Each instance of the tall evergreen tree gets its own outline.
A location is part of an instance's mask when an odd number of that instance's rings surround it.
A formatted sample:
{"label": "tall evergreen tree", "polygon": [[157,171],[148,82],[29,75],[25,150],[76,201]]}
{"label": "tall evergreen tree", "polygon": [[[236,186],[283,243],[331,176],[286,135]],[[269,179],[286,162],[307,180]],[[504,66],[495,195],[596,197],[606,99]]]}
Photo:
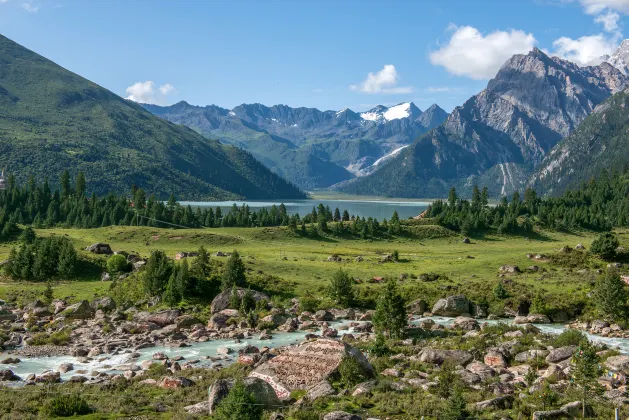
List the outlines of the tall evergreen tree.
{"label": "tall evergreen tree", "polygon": [[618,272],[615,270],[610,269],[604,275],[600,277],[595,288],[594,299],[597,308],[602,316],[613,321],[618,321],[625,320],[629,314],[627,304],[629,297],[629,292],[627,286],[622,280]]}
{"label": "tall evergreen tree", "polygon": [[341,269],[339,269],[332,277],[329,288],[329,296],[338,304],[345,306],[351,306],[354,302],[355,297],[354,292],[353,280],[346,272]]}
{"label": "tall evergreen tree", "polygon": [[394,278],[390,278],[385,285],[383,293],[381,293],[376,306],[376,310],[373,316],[373,324],[377,333],[382,333],[391,338],[399,338],[403,336],[408,324],[404,300],[400,294],[397,287],[397,283]]}
{"label": "tall evergreen tree", "polygon": [[234,250],[229,258],[222,275],[222,290],[230,290],[233,286],[240,287],[244,287],[246,284],[245,266],[238,252]]}

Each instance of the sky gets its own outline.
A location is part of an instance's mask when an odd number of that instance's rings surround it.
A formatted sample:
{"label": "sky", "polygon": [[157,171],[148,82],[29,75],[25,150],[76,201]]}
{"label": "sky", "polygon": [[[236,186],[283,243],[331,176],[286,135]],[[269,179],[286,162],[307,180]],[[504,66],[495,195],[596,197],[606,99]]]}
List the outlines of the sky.
{"label": "sky", "polygon": [[124,97],[137,101],[167,105],[183,100],[196,105],[216,105],[230,109],[242,103],[282,104],[337,110],[348,108],[361,112],[379,104],[388,105],[411,101],[423,110],[434,103],[449,111],[483,89],[505,61],[514,54],[527,52],[534,47],[582,65],[599,64],[602,55],[613,51],[623,38],[623,31],[629,18],[629,0],[233,0],[229,1],[213,0],[0,0],[0,33],[72,71]]}

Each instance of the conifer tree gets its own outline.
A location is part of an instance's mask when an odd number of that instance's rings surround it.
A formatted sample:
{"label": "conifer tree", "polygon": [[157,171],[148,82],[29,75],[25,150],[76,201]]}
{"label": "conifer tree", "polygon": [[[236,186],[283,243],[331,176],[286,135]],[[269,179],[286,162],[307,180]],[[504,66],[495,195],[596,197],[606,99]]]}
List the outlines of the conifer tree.
{"label": "conifer tree", "polygon": [[618,272],[615,270],[610,269],[604,275],[599,278],[595,289],[594,298],[596,306],[602,316],[613,321],[620,321],[626,319],[628,312],[627,302],[629,298],[629,292],[626,285],[622,280]]}
{"label": "conifer tree", "polygon": [[345,306],[351,306],[354,302],[355,297],[354,292],[353,279],[345,272],[340,268],[332,277],[329,288],[329,295],[336,303]]}
{"label": "conifer tree", "polygon": [[382,293],[381,293],[376,306],[376,310],[373,316],[373,324],[377,332],[385,334],[388,338],[399,338],[403,336],[408,323],[404,300],[400,294],[397,287],[397,283],[394,278],[390,278],[387,282]]}
{"label": "conifer tree", "polygon": [[228,290],[234,286],[239,287],[243,287],[246,285],[245,266],[238,252],[234,249],[225,267],[222,277],[222,290]]}

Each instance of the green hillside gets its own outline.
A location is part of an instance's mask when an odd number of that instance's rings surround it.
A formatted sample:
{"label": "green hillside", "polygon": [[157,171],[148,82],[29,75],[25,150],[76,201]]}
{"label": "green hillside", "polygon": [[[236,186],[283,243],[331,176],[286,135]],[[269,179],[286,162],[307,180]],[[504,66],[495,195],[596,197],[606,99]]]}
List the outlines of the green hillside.
{"label": "green hillside", "polygon": [[616,94],[602,104],[570,135],[557,144],[544,160],[531,180],[531,184],[538,192],[557,195],[580,184],[598,176],[603,171],[618,171],[625,172],[629,166],[629,111],[629,94],[626,90]]}
{"label": "green hillside", "polygon": [[209,140],[187,128],[172,124],[153,115],[135,103],[128,101],[32,52],[5,37],[0,35],[0,164],[22,181],[31,175],[41,179],[47,175],[54,183],[63,170],[82,171],[86,174],[88,189],[98,193],[127,191],[132,183],[163,197],[174,192],[178,198],[199,199],[239,197],[254,198],[303,198],[303,192],[267,169],[247,152]]}

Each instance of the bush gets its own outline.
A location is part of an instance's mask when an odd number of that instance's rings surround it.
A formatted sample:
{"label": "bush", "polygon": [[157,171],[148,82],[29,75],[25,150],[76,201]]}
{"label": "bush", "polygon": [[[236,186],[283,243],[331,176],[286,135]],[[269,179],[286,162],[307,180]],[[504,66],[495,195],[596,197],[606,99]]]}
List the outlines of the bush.
{"label": "bush", "polygon": [[45,414],[50,417],[68,417],[76,415],[85,415],[90,413],[90,409],[86,401],[78,395],[68,395],[60,394],[45,404],[44,409]]}
{"label": "bush", "polygon": [[340,381],[345,387],[350,388],[356,385],[369,379],[369,376],[361,364],[353,357],[345,357],[342,361],[339,366],[338,372],[340,376]]}
{"label": "bush", "polygon": [[597,255],[604,259],[613,259],[616,255],[616,250],[619,246],[619,241],[615,234],[609,232],[605,232],[600,235],[596,240],[594,240],[590,249],[592,253]]}
{"label": "bush", "polygon": [[128,271],[129,267],[129,264],[126,259],[123,255],[112,255],[107,261],[107,271],[111,274],[116,274]]}
{"label": "bush", "polygon": [[237,382],[229,392],[229,393],[219,404],[213,418],[220,420],[258,420],[262,418],[262,406],[258,404],[253,394],[247,390],[242,382]]}
{"label": "bush", "polygon": [[383,334],[379,333],[376,337],[376,339],[374,343],[369,350],[370,354],[371,354],[377,357],[387,356],[391,352],[387,345],[386,340]]}
{"label": "bush", "polygon": [[399,252],[398,250],[394,250],[392,253],[392,257],[393,261],[397,262],[398,260],[399,262]]}
{"label": "bush", "polygon": [[35,334],[32,338],[28,340],[29,345],[37,346],[40,345],[53,345],[62,346],[67,345],[70,341],[70,330],[62,330],[53,333],[49,335],[46,333],[39,333]]}
{"label": "bush", "polygon": [[551,344],[555,347],[561,347],[573,345],[578,345],[586,339],[585,334],[578,330],[574,329],[567,329],[555,338]]}
{"label": "bush", "polygon": [[305,296],[300,299],[299,304],[299,308],[301,312],[315,312],[318,310],[320,302],[317,298],[314,297],[314,294],[309,292]]}
{"label": "bush", "polygon": [[351,306],[354,300],[354,296],[353,279],[345,272],[340,268],[334,275],[330,283],[329,290],[329,296],[338,304],[345,306]]}

